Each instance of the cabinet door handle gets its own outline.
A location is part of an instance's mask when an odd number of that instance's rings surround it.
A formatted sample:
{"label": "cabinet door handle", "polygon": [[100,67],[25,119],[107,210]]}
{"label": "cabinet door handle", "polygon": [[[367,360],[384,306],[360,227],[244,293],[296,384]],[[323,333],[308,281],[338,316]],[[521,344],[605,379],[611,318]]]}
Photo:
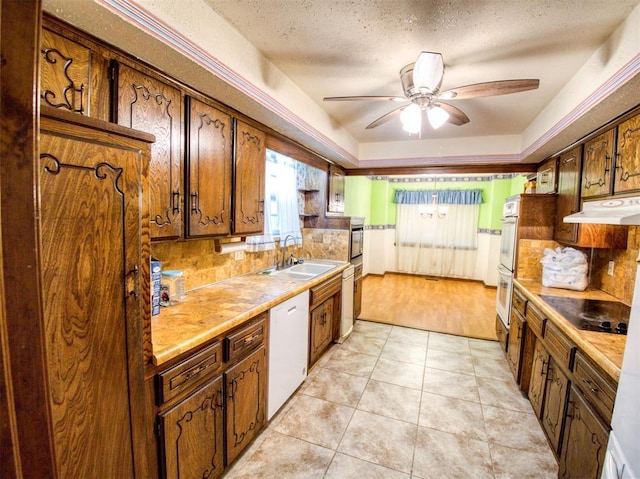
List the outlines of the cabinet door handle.
{"label": "cabinet door handle", "polygon": [[138,265],[134,265],[132,269],[128,271],[126,275],[126,279],[128,294],[136,299],[138,296],[138,283],[137,278],[139,271]]}
{"label": "cabinet door handle", "polygon": [[590,391],[597,395],[600,391],[593,383],[592,381],[585,379],[581,380],[585,383]]}
{"label": "cabinet door handle", "polygon": [[605,175],[610,172],[610,164],[612,157],[608,154],[606,154],[605,157],[605,166],[604,173]]}
{"label": "cabinet door handle", "polygon": [[195,192],[191,194],[192,205],[191,210],[193,213],[197,213],[199,209],[198,204],[198,194],[199,193]]}
{"label": "cabinet door handle", "polygon": [[172,207],[173,213],[179,213],[180,211],[180,191],[174,191],[172,194]]}
{"label": "cabinet door handle", "polygon": [[573,419],[575,415],[575,402],[573,401],[569,401],[567,407],[566,417],[569,418]]}
{"label": "cabinet door handle", "polygon": [[[543,359],[542,361],[541,376],[545,376],[547,374],[548,370],[548,361]],[[545,368],[546,366],[546,370]]]}

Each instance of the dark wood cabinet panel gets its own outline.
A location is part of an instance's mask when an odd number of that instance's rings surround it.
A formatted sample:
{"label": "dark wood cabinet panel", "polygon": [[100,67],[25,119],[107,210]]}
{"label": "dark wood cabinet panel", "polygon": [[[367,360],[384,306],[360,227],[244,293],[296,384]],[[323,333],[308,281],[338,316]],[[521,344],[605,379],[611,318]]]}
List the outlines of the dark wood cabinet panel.
{"label": "dark wood cabinet panel", "polygon": [[578,229],[578,224],[566,223],[562,222],[564,217],[579,211],[579,206],[580,177],[582,157],[581,152],[583,146],[580,145],[561,155],[559,159],[558,168],[558,190],[555,227],[554,239],[561,242],[574,243],[577,241]]}
{"label": "dark wood cabinet panel", "polygon": [[237,119],[235,131],[235,141],[234,208],[233,233],[238,234],[262,233],[264,226],[266,149],[265,145],[266,135],[261,131]]}
{"label": "dark wood cabinet panel", "polygon": [[341,168],[329,164],[328,181],[327,212],[335,214],[344,214],[345,204],[345,175]]}
{"label": "dark wood cabinet panel", "polygon": [[557,168],[558,158],[553,157],[547,160],[540,165],[537,171],[536,188],[536,193],[541,194],[551,194],[556,192],[557,186]]}
{"label": "dark wood cabinet panel", "polygon": [[231,233],[231,197],[232,175],[232,148],[233,136],[231,116],[195,98],[186,97],[186,107],[188,114],[186,158],[188,214],[185,215],[187,222],[187,235],[191,237],[227,235]]}
{"label": "dark wood cabinet panel", "polygon": [[357,319],[361,313],[362,305],[362,290],[363,278],[362,274],[363,268],[362,264],[355,265],[354,274],[354,319]]}
{"label": "dark wood cabinet panel", "polygon": [[333,313],[334,303],[333,296],[322,303],[317,307],[311,311],[310,340],[309,369],[321,356],[331,342],[333,334]]}
{"label": "dark wood cabinet panel", "polygon": [[150,170],[150,201],[151,239],[176,239],[182,235],[182,209],[183,205],[182,190],[182,96],[178,89],[125,65],[118,64],[113,66],[117,72],[117,97],[114,115],[114,121],[118,124],[156,135],[156,140],[152,147]]}
{"label": "dark wood cabinet panel", "polygon": [[613,165],[615,141],[615,130],[611,129],[599,135],[586,143],[584,149],[581,195],[582,199],[599,196],[605,196],[611,194],[612,182],[611,183]]}
{"label": "dark wood cabinet panel", "polygon": [[145,315],[149,312],[143,303],[148,296],[149,258],[142,245],[148,238],[144,214],[149,144],[115,135],[113,126],[105,125],[107,133],[70,121],[103,123],[74,114],[54,111],[48,112],[42,109],[37,189],[39,198],[42,292],[46,335],[43,339],[48,373],[49,407],[59,477],[143,477],[146,454],[144,410],[143,332]]}
{"label": "dark wood cabinet panel", "polygon": [[204,477],[214,479],[222,473],[224,468],[224,444],[223,440],[224,426],[224,404],[223,379],[222,375],[202,387],[198,391],[159,416],[162,458],[165,479],[176,479],[192,477]]}
{"label": "dark wood cabinet panel", "polygon": [[498,315],[496,315],[495,327],[496,335],[497,339],[500,344],[502,351],[506,353],[507,348],[508,336],[508,331],[506,327]]}
{"label": "dark wood cabinet panel", "polygon": [[607,428],[598,417],[578,390],[572,386],[567,411],[564,437],[560,462],[559,477],[566,479],[600,479],[604,463],[609,433]]}
{"label": "dark wood cabinet panel", "polygon": [[547,372],[550,357],[540,340],[536,340],[535,343],[532,361],[531,374],[528,395],[532,406],[538,418],[541,418],[544,398]]}
{"label": "dark wood cabinet panel", "polygon": [[515,379],[519,384],[520,380],[520,372],[522,352],[522,347],[524,342],[525,330],[525,323],[519,312],[514,308],[512,308],[509,334],[508,338],[507,355],[508,363],[511,369]]}
{"label": "dark wood cabinet panel", "polygon": [[555,452],[559,454],[560,443],[562,436],[569,384],[569,380],[551,357],[548,364],[546,378],[546,387],[544,397],[544,401],[541,419],[542,425],[548,437]]}
{"label": "dark wood cabinet panel", "polygon": [[266,422],[266,387],[267,383],[266,348],[262,346],[246,358],[228,370],[225,375],[227,404],[226,417],[226,444],[227,464],[232,463],[240,453],[260,431]]}
{"label": "dark wood cabinet panel", "polygon": [[624,193],[640,190],[640,115],[636,115],[620,124],[618,128],[617,147],[615,173],[614,193]]}

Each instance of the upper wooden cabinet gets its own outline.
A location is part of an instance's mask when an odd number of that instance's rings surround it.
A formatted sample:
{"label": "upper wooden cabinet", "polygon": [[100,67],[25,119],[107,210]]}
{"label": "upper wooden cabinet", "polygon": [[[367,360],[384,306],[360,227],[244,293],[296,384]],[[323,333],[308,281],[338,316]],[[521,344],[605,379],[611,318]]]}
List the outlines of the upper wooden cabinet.
{"label": "upper wooden cabinet", "polygon": [[185,216],[187,223],[187,237],[227,235],[231,233],[231,205],[233,128],[231,116],[198,99],[186,97],[185,102],[188,119],[186,145],[186,160],[188,212]]}
{"label": "upper wooden cabinet", "polygon": [[557,186],[557,168],[558,158],[554,157],[547,160],[542,163],[537,170],[536,193],[541,194],[551,194],[556,192]]}
{"label": "upper wooden cabinet", "polygon": [[152,145],[150,171],[150,199],[151,239],[175,239],[180,237],[182,232],[182,215],[183,199],[181,191],[182,179],[182,100],[181,92],[176,88],[122,64],[114,64],[115,84],[114,121],[119,124],[156,135],[156,142]]}
{"label": "upper wooden cabinet", "polygon": [[266,135],[260,130],[240,120],[236,120],[235,135],[235,161],[234,184],[234,210],[233,233],[238,235],[247,234],[262,233],[264,226],[266,148]]}
{"label": "upper wooden cabinet", "polygon": [[558,190],[556,216],[554,239],[561,242],[572,243],[577,243],[578,224],[563,223],[563,217],[579,211],[579,198],[580,176],[582,157],[581,152],[582,146],[580,145],[566,152],[560,156],[558,167]]}
{"label": "upper wooden cabinet", "polygon": [[333,165],[329,165],[327,213],[343,214],[345,209],[345,176],[343,170]]}
{"label": "upper wooden cabinet", "polygon": [[47,29],[42,29],[41,39],[40,60],[41,75],[40,80],[40,98],[41,104],[92,117],[108,120],[109,108],[109,85],[106,60],[92,52],[91,48]]}
{"label": "upper wooden cabinet", "polygon": [[618,127],[617,152],[616,157],[614,193],[623,193],[636,191],[640,190],[640,115],[636,115],[620,124]]}
{"label": "upper wooden cabinet", "polygon": [[605,196],[611,194],[612,182],[611,184],[615,138],[615,129],[610,129],[587,142],[584,147],[584,154],[582,178],[581,197],[584,199],[599,196]]}

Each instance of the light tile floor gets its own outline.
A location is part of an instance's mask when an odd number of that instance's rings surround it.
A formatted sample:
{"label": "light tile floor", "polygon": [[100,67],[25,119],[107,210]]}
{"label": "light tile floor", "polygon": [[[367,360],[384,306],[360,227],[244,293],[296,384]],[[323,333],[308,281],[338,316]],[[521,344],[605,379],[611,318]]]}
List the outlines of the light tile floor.
{"label": "light tile floor", "polygon": [[358,320],[351,336],[343,344],[334,346],[319,362],[302,385],[224,478],[326,479],[477,478],[557,478],[557,464],[527,399],[520,394],[501,350],[497,342],[465,338]]}

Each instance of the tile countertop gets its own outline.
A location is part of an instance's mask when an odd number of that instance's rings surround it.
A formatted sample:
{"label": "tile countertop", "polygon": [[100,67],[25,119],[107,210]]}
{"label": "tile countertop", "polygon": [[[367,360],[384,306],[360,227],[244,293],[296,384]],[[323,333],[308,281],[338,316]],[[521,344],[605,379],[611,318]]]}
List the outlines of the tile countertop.
{"label": "tile countertop", "polygon": [[537,280],[529,280],[517,279],[513,282],[520,287],[532,303],[545,314],[547,318],[557,325],[566,336],[609,375],[617,383],[619,379],[626,339],[626,335],[579,330],[575,327],[540,297],[542,295],[562,296],[586,299],[595,299],[613,301],[618,301],[618,299],[600,290],[588,288],[584,291],[576,291],[545,287]]}
{"label": "tile countertop", "polygon": [[153,364],[157,366],[239,325],[257,315],[296,295],[321,283],[346,269],[350,263],[341,261],[307,259],[308,262],[336,265],[336,267],[307,281],[284,279],[254,272],[228,279],[188,291],[186,301],[169,307],[162,307],[160,314],[152,317],[151,326],[153,349]]}

